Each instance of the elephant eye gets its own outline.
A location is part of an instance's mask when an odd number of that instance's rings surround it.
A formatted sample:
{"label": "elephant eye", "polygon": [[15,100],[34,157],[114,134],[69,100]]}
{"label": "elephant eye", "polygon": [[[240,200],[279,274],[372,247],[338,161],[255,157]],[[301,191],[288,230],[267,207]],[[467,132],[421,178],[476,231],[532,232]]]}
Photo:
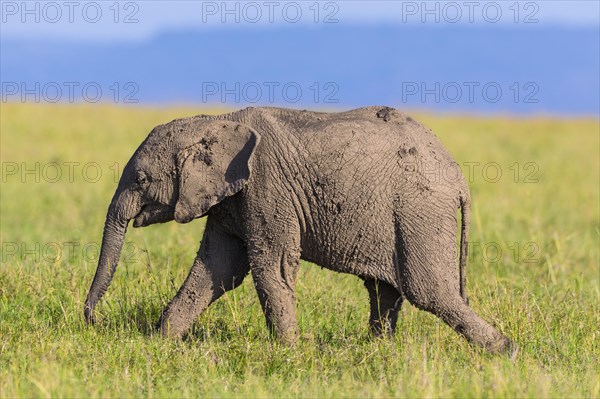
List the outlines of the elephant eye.
{"label": "elephant eye", "polygon": [[143,186],[147,184],[149,179],[148,178],[146,174],[142,171],[138,171],[136,175],[136,183],[140,185],[141,186]]}

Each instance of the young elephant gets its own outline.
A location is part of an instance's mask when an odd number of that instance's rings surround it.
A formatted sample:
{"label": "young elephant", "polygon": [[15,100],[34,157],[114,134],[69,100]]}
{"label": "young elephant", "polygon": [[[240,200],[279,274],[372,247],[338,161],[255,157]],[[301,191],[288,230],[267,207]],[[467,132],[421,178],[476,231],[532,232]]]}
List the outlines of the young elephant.
{"label": "young elephant", "polygon": [[[297,336],[294,288],[301,258],[329,269],[363,278],[371,303],[370,325],[374,334],[393,332],[403,299],[438,316],[470,341],[496,353],[511,349],[511,342],[468,307],[465,292],[465,269],[469,220],[469,190],[460,172],[455,179],[441,179],[437,171],[446,166],[459,168],[434,134],[402,112],[386,107],[368,107],[340,113],[323,113],[272,108],[249,108],[230,114],[179,119],[153,129],[128,162],[108,210],[98,267],[85,304],[85,320],[92,323],[94,308],[110,283],[115,270],[129,220],[137,227],[174,220],[182,224],[209,215],[199,251],[187,279],[161,316],[160,329],[165,336],[179,337],[190,328],[195,318],[224,293],[240,285],[247,274],[251,273],[269,328],[283,341],[294,342]],[[458,207],[462,210],[460,268],[457,264],[456,235]]]}

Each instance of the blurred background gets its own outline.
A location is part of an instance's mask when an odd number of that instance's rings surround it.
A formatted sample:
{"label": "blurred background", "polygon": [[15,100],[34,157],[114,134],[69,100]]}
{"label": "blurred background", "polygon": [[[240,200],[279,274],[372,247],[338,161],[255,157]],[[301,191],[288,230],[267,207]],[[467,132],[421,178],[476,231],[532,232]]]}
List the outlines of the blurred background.
{"label": "blurred background", "polygon": [[424,1],[225,1],[102,1],[44,2],[1,1],[1,60],[2,102],[68,103],[79,102],[90,103],[204,105],[237,108],[252,105],[269,105],[318,109],[342,109],[375,104],[437,112],[598,117],[600,60],[599,1],[460,1],[456,2]]}

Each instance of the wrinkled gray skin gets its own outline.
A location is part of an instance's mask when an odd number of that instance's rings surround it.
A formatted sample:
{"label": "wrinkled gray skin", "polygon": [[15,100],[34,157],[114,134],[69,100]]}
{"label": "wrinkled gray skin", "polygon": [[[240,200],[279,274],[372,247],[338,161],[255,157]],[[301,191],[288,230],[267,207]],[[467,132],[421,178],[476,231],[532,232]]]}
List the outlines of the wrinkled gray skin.
{"label": "wrinkled gray skin", "polygon": [[[93,310],[110,283],[115,270],[129,220],[137,227],[174,220],[182,224],[209,215],[199,251],[187,279],[162,314],[159,327],[164,336],[179,337],[190,328],[195,318],[224,293],[240,285],[247,274],[251,273],[269,328],[283,341],[293,343],[297,337],[294,288],[301,258],[335,271],[353,274],[363,279],[370,296],[370,327],[374,334],[393,333],[403,299],[436,315],[471,342],[494,352],[507,352],[513,348],[510,341],[467,306],[464,275],[469,219],[469,189],[462,175],[453,180],[440,178],[441,167],[457,165],[434,134],[402,112],[386,107],[368,107],[340,113],[322,113],[272,108],[249,108],[230,114],[179,119],[154,128],[127,164],[108,211],[98,267],[85,306],[85,319],[93,323]],[[457,211],[462,210],[460,268],[456,249]]]}

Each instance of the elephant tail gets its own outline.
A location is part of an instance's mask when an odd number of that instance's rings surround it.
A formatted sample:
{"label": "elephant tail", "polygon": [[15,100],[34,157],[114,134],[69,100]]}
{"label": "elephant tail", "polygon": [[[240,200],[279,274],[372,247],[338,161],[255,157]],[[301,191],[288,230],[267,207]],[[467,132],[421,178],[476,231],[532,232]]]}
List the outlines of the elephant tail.
{"label": "elephant tail", "polygon": [[466,293],[466,266],[468,255],[468,241],[470,221],[470,197],[468,191],[465,193],[461,193],[460,197],[461,219],[461,227],[460,250],[459,265],[460,287],[460,294],[466,303],[468,303],[468,299]]}

